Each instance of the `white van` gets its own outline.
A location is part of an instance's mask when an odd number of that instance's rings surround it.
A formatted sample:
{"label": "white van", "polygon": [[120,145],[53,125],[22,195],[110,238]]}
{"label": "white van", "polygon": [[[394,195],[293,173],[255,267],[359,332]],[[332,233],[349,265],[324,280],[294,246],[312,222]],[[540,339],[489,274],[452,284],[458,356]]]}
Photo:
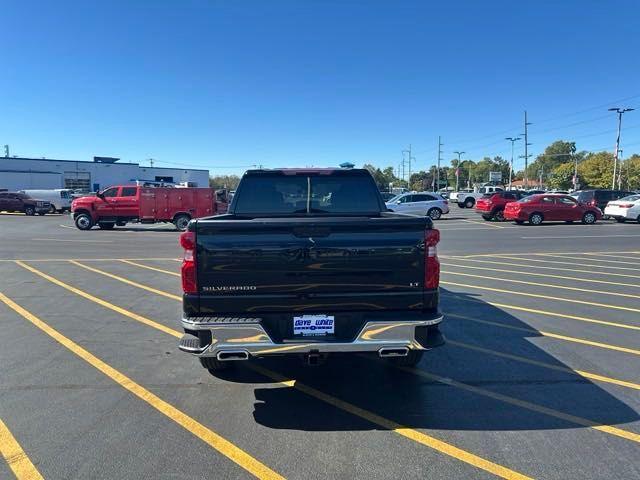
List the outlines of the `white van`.
{"label": "white van", "polygon": [[26,190],[20,190],[21,193],[24,193],[35,199],[47,201],[51,203],[51,213],[67,211],[70,211],[73,190],[69,189],[30,189]]}

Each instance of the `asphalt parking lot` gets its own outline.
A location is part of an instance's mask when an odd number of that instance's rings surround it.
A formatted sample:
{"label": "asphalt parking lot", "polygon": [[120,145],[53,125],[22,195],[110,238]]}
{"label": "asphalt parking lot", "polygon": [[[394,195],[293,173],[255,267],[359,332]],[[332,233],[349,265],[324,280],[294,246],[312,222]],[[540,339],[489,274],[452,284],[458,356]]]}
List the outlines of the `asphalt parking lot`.
{"label": "asphalt parking lot", "polygon": [[279,360],[241,363],[234,371],[212,377],[194,358],[178,351],[180,294],[178,233],[170,226],[132,226],[109,231],[79,232],[67,216],[30,217],[0,214],[0,441],[6,462],[0,461],[0,477],[63,479],[82,478],[373,478],[640,478],[640,224],[603,221],[595,225],[544,224],[536,227],[482,221],[474,212],[453,207],[449,215],[435,223],[443,235],[440,244],[442,308],[447,345],[428,353],[416,368],[397,368],[368,357],[331,358],[326,365],[311,368]]}

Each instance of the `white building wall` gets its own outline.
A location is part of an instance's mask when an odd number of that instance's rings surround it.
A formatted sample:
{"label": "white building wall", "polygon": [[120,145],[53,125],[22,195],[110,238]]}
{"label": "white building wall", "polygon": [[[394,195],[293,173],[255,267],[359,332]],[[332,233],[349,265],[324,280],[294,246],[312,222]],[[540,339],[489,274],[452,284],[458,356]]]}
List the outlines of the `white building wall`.
{"label": "white building wall", "polygon": [[[65,179],[79,178],[88,181],[89,190],[102,189],[112,185],[123,184],[136,180],[154,180],[158,177],[172,177],[174,182],[178,183],[186,181],[195,182],[202,187],[208,186],[209,170],[175,169],[152,167],[142,167],[138,164],[124,163],[109,163],[39,159],[11,158],[2,157],[0,161],[0,188],[7,188],[11,190],[43,188],[65,188]],[[6,171],[23,172],[9,175]]]}

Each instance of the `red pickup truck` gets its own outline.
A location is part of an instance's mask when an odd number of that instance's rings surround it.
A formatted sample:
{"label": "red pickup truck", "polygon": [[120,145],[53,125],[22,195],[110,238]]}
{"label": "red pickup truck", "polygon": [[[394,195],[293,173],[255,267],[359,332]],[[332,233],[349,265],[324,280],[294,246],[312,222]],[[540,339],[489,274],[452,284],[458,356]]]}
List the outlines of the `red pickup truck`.
{"label": "red pickup truck", "polygon": [[183,188],[147,187],[132,185],[123,186],[112,186],[93,196],[79,197],[72,201],[71,209],[76,227],[81,230],[89,230],[96,224],[102,229],[112,229],[115,225],[122,226],[129,222],[151,223],[162,222],[172,222],[178,230],[184,231],[191,219],[215,215],[226,211],[225,205],[217,201],[216,192],[210,188]]}

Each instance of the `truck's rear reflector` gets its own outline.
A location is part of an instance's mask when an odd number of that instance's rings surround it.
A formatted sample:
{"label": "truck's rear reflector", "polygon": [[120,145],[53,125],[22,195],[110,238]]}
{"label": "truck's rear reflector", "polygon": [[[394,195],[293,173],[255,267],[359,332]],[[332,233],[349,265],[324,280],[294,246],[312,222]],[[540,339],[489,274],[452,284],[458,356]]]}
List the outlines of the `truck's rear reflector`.
{"label": "truck's rear reflector", "polygon": [[180,236],[180,244],[184,249],[184,255],[181,270],[182,284],[183,292],[186,294],[196,294],[198,290],[197,287],[197,274],[195,248],[196,246],[195,232],[188,231],[182,233]]}
{"label": "truck's rear reflector", "polygon": [[439,287],[440,265],[437,255],[437,245],[440,239],[440,232],[436,229],[425,230],[425,270],[424,289],[436,289]]}

